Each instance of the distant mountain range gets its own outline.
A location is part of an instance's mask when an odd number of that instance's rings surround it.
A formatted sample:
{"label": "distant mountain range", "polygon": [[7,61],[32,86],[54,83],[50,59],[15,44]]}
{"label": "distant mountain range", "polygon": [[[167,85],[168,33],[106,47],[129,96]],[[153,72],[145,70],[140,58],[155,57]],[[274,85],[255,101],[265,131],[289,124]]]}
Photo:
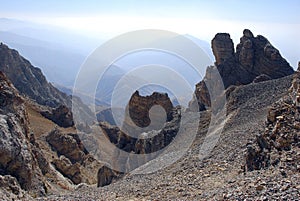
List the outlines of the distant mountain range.
{"label": "distant mountain range", "polygon": [[[11,48],[16,49],[35,66],[40,67],[42,71],[48,80],[59,89],[68,94],[72,94],[74,82],[82,64],[91,52],[103,42],[99,40],[87,38],[57,27],[46,25],[37,24],[25,21],[4,18],[0,18],[0,40]],[[157,64],[169,66],[180,75],[182,75],[193,88],[197,82],[202,79],[205,73],[206,63],[203,67],[203,71],[200,75],[191,69],[189,65],[173,55],[162,52],[152,51],[142,51],[127,55],[117,61],[99,81],[98,88],[96,94],[96,104],[101,105],[110,105],[113,91],[115,86],[121,78],[134,68],[142,65],[153,64]],[[190,35],[185,35],[185,37],[191,40],[205,51],[210,59],[213,60],[213,57],[209,43],[198,39]],[[167,92],[171,92],[152,85],[139,90],[143,94],[151,94],[155,91]],[[128,82],[133,82],[137,85],[145,82],[144,75],[130,76],[126,78]],[[92,94],[82,94],[82,99],[87,103],[91,102]],[[180,94],[177,98],[182,99],[187,103],[191,99],[184,94]],[[153,76],[164,76],[157,72],[153,71]],[[175,97],[169,96],[176,102]],[[177,80],[173,80],[175,86]],[[123,85],[123,90],[127,87]]]}
{"label": "distant mountain range", "polygon": [[35,66],[40,67],[49,81],[57,83],[68,87],[72,87],[79,68],[89,53],[98,46],[101,41],[74,34],[70,31],[47,25],[42,25],[29,22],[16,20],[12,19],[0,18],[0,41],[19,51],[23,55]]}

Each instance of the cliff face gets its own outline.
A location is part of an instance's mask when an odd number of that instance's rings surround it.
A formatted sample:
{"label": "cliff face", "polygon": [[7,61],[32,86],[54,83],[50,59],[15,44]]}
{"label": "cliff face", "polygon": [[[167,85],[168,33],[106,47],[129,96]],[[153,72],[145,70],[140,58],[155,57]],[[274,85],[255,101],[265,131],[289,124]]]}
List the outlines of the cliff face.
{"label": "cliff face", "polygon": [[[0,72],[0,187],[0,197],[7,200],[14,199],[24,199],[30,196],[40,196],[44,195],[48,192],[59,191],[62,189],[73,189],[72,184],[77,184],[83,182],[89,184],[95,184],[97,181],[96,175],[98,170],[103,165],[101,163],[88,154],[77,134],[65,134],[68,128],[70,132],[75,132],[73,117],[70,107],[72,106],[72,101],[70,97],[60,92],[47,82],[40,69],[34,67],[25,59],[19,55],[17,51],[10,49],[1,43],[0,48],[0,67],[5,73]],[[76,113],[80,113],[83,118],[83,122],[90,122],[91,113],[87,106],[84,105],[79,98],[73,97],[74,103],[77,107]],[[83,124],[86,128],[90,128],[87,124]],[[59,127],[67,127],[66,131]]]}
{"label": "cliff face", "polygon": [[210,68],[217,68],[223,81],[225,89],[232,85],[248,84],[254,81],[256,82],[263,81],[270,79],[275,79],[290,75],[294,72],[293,69],[285,59],[281,56],[279,51],[264,37],[260,35],[255,37],[249,29],[245,29],[239,43],[236,48],[236,53],[233,49],[234,45],[228,33],[219,33],[212,39],[212,48],[216,61],[215,66],[208,68],[204,80],[197,84],[195,92],[196,100],[198,103],[200,110],[205,110],[205,108],[210,107],[209,93],[205,85],[209,83],[213,84],[214,80],[208,76],[211,70]]}
{"label": "cliff face", "polygon": [[0,74],[0,132],[1,136],[0,141],[0,171],[1,175],[11,175],[16,178],[22,189],[41,195],[46,193],[45,184],[41,178],[42,172],[35,154],[37,150],[32,141],[32,137],[29,132],[29,123],[23,100],[19,95],[17,91],[2,72]]}
{"label": "cliff face", "polygon": [[42,73],[40,69],[35,67],[30,64],[30,62],[21,56],[19,54],[16,50],[11,49],[7,46],[1,43],[0,48],[0,70],[11,80],[14,85],[22,95],[26,95],[40,104],[52,107],[56,107],[60,104],[67,104],[67,96],[59,91],[49,83],[47,81],[45,77]]}
{"label": "cliff face", "polygon": [[[50,84],[46,79],[41,70],[31,65],[29,61],[24,58],[15,50],[11,49],[7,46],[1,42],[0,47],[0,69],[8,78],[20,93],[22,96],[27,97],[33,100],[40,105],[46,106],[49,108],[45,111],[42,111],[42,114],[47,118],[53,121],[59,125],[65,127],[69,127],[74,125],[73,116],[76,115],[78,121],[85,123],[91,123],[93,120],[93,115],[89,108],[81,102],[80,98],[68,96],[64,93],[61,92]],[[75,114],[73,115],[70,109],[72,106],[72,99],[74,104],[76,107]]]}

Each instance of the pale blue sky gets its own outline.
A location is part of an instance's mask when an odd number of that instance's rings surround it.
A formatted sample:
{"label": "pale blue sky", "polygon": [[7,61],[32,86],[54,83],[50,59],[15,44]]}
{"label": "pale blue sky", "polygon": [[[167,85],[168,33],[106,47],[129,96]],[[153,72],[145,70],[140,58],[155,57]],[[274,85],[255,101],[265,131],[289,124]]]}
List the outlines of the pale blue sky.
{"label": "pale blue sky", "polygon": [[295,0],[276,1],[272,0],[253,0],[249,1],[235,0],[191,0],[187,1],[177,0],[112,0],[108,1],[98,0],[88,0],[84,1],[80,0],[74,0],[70,1],[62,0],[45,0],[41,1],[33,0],[24,0],[20,1],[14,0],[0,0],[1,5],[0,9],[0,13],[5,15],[20,16],[26,15],[33,16],[87,16],[101,14],[109,14],[137,16],[160,17],[181,17],[208,18],[232,20],[238,20],[273,22],[298,23],[299,21],[299,9],[300,5],[299,1]]}
{"label": "pale blue sky", "polygon": [[226,32],[230,33],[236,45],[241,35],[244,28],[250,28],[256,36],[258,34],[265,35],[273,45],[280,49],[282,54],[287,58],[291,65],[296,66],[297,60],[300,60],[300,43],[298,39],[300,35],[300,1],[294,0],[288,0],[282,1],[278,0],[253,0],[249,1],[235,0],[191,0],[187,1],[179,0],[112,0],[108,1],[98,0],[74,0],[70,1],[56,0],[24,0],[20,1],[14,0],[0,0],[0,17],[20,19],[61,26],[93,37],[98,36],[104,38],[110,38],[122,33],[139,29],[153,28],[156,29],[163,29],[176,32],[182,34],[189,34],[204,40],[210,41],[217,32]]}

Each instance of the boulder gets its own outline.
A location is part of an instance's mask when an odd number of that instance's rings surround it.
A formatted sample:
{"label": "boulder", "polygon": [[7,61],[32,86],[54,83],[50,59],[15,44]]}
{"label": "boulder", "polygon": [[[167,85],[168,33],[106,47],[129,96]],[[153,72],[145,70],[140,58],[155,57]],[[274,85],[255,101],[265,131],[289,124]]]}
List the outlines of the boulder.
{"label": "boulder", "polygon": [[54,109],[52,109],[49,111],[41,111],[41,114],[48,119],[52,121],[58,125],[65,128],[74,126],[73,116],[71,110],[67,107],[64,105],[60,105],[60,106]]}
{"label": "boulder", "polygon": [[97,176],[98,180],[97,185],[98,187],[102,187],[108,185],[112,183],[114,179],[118,178],[119,174],[117,171],[115,171],[108,167],[104,165],[104,166],[101,167],[98,172]]}
{"label": "boulder", "polygon": [[74,163],[78,162],[81,163],[84,159],[85,154],[87,154],[87,151],[80,140],[79,136],[76,134],[64,134],[57,129],[56,129],[52,131],[46,136],[46,141],[51,145],[52,149],[56,151],[59,155],[63,155],[70,159],[71,162]]}
{"label": "boulder", "polygon": [[2,200],[29,200],[30,198],[26,193],[20,186],[16,178],[9,175],[3,175],[5,176],[0,175],[0,195]]}
{"label": "boulder", "polygon": [[65,177],[69,178],[74,184],[78,184],[82,182],[81,172],[79,163],[72,164],[70,160],[64,156],[63,155],[58,159],[56,159],[52,161],[52,163],[58,171],[62,173]]}

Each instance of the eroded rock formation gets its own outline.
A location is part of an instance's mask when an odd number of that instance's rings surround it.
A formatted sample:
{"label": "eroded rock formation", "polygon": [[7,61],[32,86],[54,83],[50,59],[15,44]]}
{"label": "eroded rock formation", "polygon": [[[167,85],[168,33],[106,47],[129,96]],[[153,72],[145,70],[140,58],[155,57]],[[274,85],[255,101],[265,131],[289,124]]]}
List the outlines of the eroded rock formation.
{"label": "eroded rock formation", "polygon": [[[275,79],[289,75],[291,75],[294,71],[287,61],[281,56],[279,51],[264,37],[260,35],[255,37],[249,29],[245,29],[239,43],[236,48],[236,52],[233,51],[233,43],[228,33],[218,33],[212,41],[212,49],[216,60],[215,65],[209,68],[216,68],[219,72],[225,89],[232,85],[248,84],[254,81],[255,82],[265,81],[269,79]],[[218,87],[213,86],[216,81],[215,79],[208,76],[210,70],[208,69],[204,78],[196,87],[195,94],[197,99],[193,100],[198,102],[200,111],[212,106],[210,104],[209,93],[206,85],[212,85],[211,90]],[[194,103],[189,104],[193,105]]]}
{"label": "eroded rock formation", "polygon": [[49,133],[46,138],[47,141],[56,152],[60,155],[64,155],[70,159],[73,163],[78,162],[82,162],[87,151],[84,147],[77,134],[64,134],[62,133],[57,129]]}
{"label": "eroded rock formation", "polygon": [[214,56],[215,56],[216,62],[217,65],[222,63],[228,59],[234,56],[234,46],[233,42],[228,33],[220,33],[216,34],[212,41],[212,48]]}
{"label": "eroded rock formation", "polygon": [[141,96],[137,90],[131,97],[131,98],[128,105],[129,107],[129,114],[132,121],[139,127],[144,127],[149,126],[151,121],[149,117],[149,111],[154,105],[158,105],[164,108],[165,111],[167,115],[167,121],[170,121],[172,118],[172,111],[173,105],[169,98],[167,94],[165,94],[154,92],[152,95],[148,96]]}
{"label": "eroded rock formation", "polygon": [[54,109],[52,109],[49,111],[42,111],[41,114],[45,117],[51,120],[58,125],[65,128],[74,126],[73,116],[71,110],[67,107],[64,105],[60,105],[60,106]]}
{"label": "eroded rock formation", "polygon": [[78,135],[79,134],[71,134],[73,133],[65,134],[60,131],[60,130],[56,129],[49,133],[46,137],[46,139],[49,144],[59,157],[51,161],[51,162],[59,172],[60,172],[66,177],[70,179],[74,184],[78,184],[84,182],[84,183],[93,184],[97,182],[97,177],[96,179],[95,175],[100,167],[101,168],[103,164],[96,160],[93,156],[88,153]]}
{"label": "eroded rock formation", "polygon": [[[111,142],[116,145],[117,148],[114,156],[118,162],[123,163],[126,161],[131,159],[126,156],[122,156],[122,150],[128,153],[143,154],[150,154],[162,149],[170,144],[175,137],[179,129],[179,125],[181,117],[180,112],[181,107],[173,107],[170,100],[166,94],[154,93],[150,96],[141,96],[136,92],[135,92],[129,102],[129,107],[131,111],[131,115],[132,121],[138,122],[139,125],[146,126],[149,120],[149,109],[157,104],[161,105],[162,108],[165,108],[166,118],[161,120],[161,127],[157,129],[153,129],[142,131],[144,129],[128,124],[125,117],[124,127],[120,129],[119,127],[111,125],[106,122],[100,122],[99,124],[104,133]],[[146,162],[146,157],[144,161],[126,162],[130,164],[134,165],[126,168],[131,170]]]}

